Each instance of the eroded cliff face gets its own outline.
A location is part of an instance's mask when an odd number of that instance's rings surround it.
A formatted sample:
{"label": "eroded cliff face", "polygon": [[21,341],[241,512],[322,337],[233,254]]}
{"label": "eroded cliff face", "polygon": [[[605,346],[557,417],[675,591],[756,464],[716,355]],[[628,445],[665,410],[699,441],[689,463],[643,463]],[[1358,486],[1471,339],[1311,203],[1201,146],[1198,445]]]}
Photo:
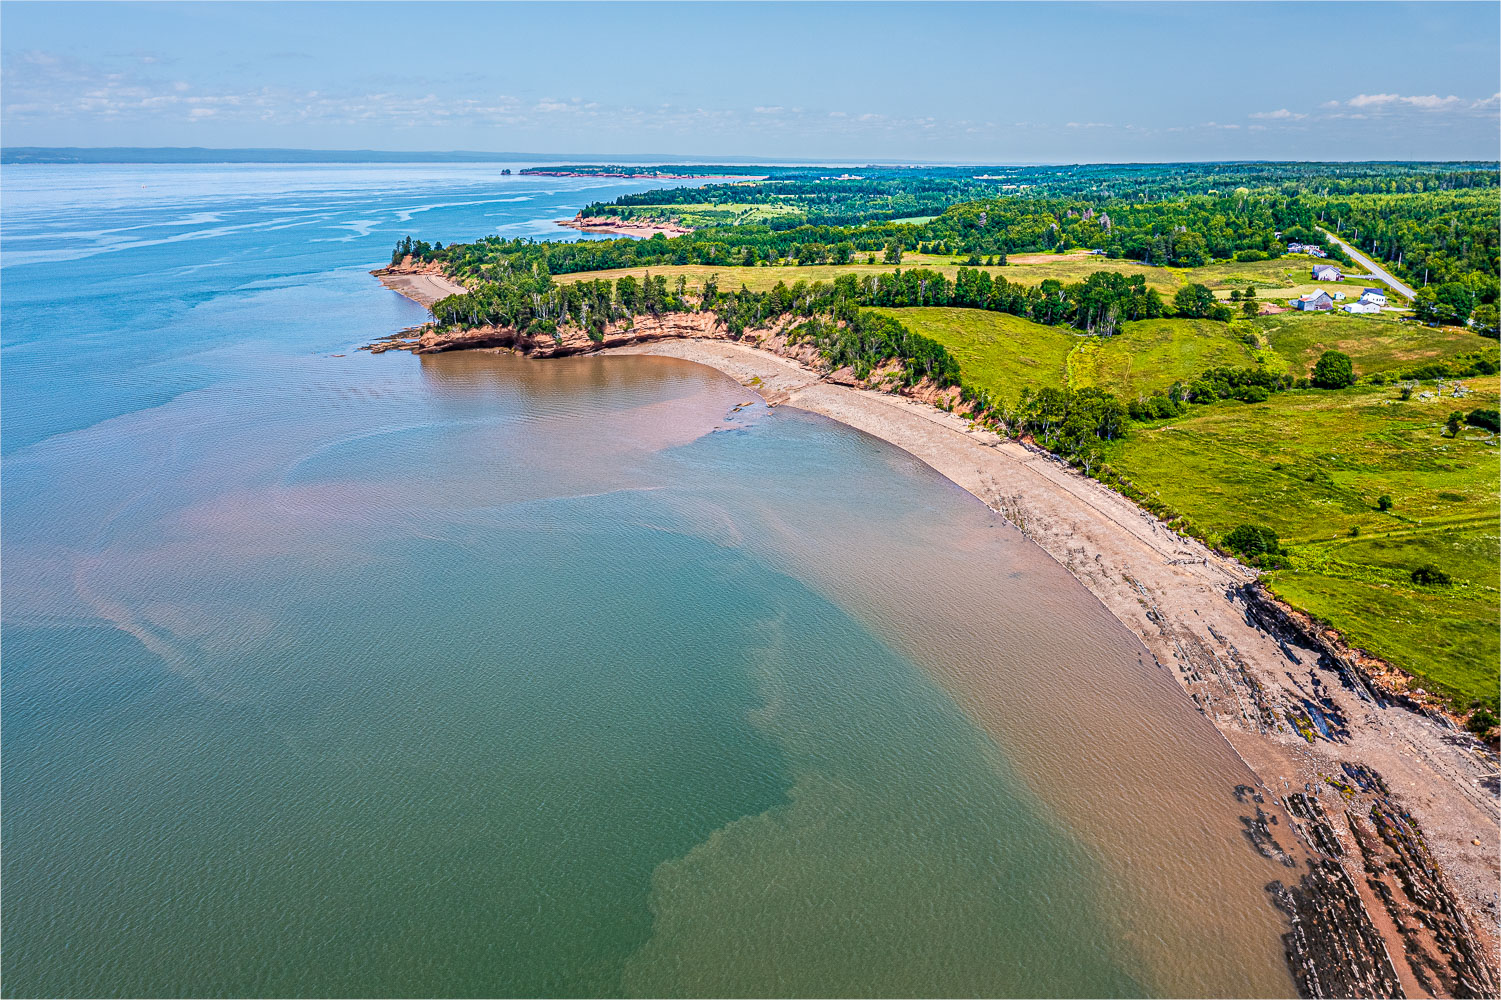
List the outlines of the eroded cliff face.
{"label": "eroded cliff face", "polygon": [[[644,315],[608,324],[600,341],[593,340],[582,329],[570,327],[553,334],[533,335],[510,326],[485,326],[439,330],[430,325],[407,330],[363,348],[375,354],[394,349],[423,355],[461,349],[508,349],[535,358],[556,358],[667,339],[734,340],[715,312],[675,312],[657,316]],[[899,394],[963,415],[968,412],[957,386],[942,388],[927,378],[907,386],[902,365],[887,361],[860,379],[851,367],[832,368],[816,347],[807,341],[789,342],[785,316],[769,325],[748,329],[738,338],[740,342],[799,363],[832,383]]]}
{"label": "eroded cliff face", "polygon": [[676,338],[728,339],[728,332],[713,312],[671,313],[658,316],[637,316],[627,321],[612,322],[605,327],[602,341],[592,340],[581,328],[565,327],[556,335],[531,335],[510,326],[485,326],[439,330],[431,326],[417,327],[366,347],[374,354],[393,349],[407,350],[415,354],[429,354],[452,350],[496,347],[513,349],[526,355],[540,358],[561,357],[656,340]]}

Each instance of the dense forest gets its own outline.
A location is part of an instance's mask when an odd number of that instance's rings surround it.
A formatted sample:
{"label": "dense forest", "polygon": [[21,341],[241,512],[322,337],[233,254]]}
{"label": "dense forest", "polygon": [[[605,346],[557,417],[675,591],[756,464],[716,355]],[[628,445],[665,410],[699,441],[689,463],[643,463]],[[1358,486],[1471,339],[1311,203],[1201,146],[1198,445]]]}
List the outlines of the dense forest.
{"label": "dense forest", "polygon": [[583,215],[612,215],[624,218],[671,217],[673,205],[771,205],[788,213],[774,223],[789,228],[804,224],[845,225],[938,214],[958,202],[1000,197],[1066,198],[1138,203],[1177,199],[1198,195],[1224,195],[1242,187],[1284,196],[1412,193],[1496,187],[1495,166],[1477,163],[1226,163],[1222,164],[1132,164],[1035,167],[790,167],[662,166],[639,168],[600,166],[556,168],[574,172],[608,174],[636,171],[635,176],[682,174],[767,177],[761,181],[741,181],[645,192],[587,206]]}

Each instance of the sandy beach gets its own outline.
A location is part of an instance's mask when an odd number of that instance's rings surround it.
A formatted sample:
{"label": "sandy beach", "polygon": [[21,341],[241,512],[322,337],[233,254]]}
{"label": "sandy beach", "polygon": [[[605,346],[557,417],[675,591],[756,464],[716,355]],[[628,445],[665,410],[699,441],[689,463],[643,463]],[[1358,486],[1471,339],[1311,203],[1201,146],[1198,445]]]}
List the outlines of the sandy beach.
{"label": "sandy beach", "polygon": [[429,308],[439,299],[466,291],[464,287],[436,270],[423,270],[407,267],[382,268],[371,272],[386,287]]}

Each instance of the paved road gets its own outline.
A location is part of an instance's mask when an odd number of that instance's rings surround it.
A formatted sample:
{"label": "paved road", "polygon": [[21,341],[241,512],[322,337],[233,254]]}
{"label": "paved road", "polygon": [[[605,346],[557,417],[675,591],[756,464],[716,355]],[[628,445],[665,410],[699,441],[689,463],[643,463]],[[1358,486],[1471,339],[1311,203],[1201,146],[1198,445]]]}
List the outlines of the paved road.
{"label": "paved road", "polygon": [[1396,278],[1341,238],[1323,229],[1324,234],[1344,248],[1355,261],[1365,267],[1371,274],[1387,283],[1391,287],[1410,299],[1415,297],[1414,290]]}

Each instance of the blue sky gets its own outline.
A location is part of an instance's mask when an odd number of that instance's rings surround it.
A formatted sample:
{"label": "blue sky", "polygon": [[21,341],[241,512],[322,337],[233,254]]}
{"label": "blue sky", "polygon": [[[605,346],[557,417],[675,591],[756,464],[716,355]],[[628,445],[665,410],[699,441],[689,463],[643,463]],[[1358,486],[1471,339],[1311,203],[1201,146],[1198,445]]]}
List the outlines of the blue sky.
{"label": "blue sky", "polygon": [[1498,151],[1501,6],[1495,3],[769,4],[135,4],[7,3],[0,7],[0,119],[5,145],[172,145],[644,154],[1012,163],[1240,159],[1495,159]]}

